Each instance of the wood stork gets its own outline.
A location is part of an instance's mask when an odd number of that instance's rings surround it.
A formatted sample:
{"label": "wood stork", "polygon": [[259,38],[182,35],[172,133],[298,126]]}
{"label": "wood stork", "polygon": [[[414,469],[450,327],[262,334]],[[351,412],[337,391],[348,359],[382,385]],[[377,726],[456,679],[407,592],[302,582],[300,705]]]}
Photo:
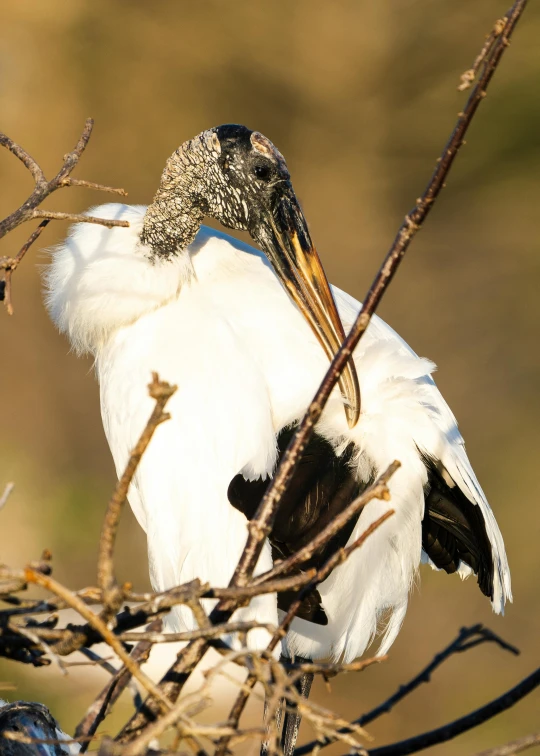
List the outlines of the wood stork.
{"label": "wood stork", "polygon": [[[291,183],[284,157],[265,136],[239,125],[226,125],[208,130],[184,144],[168,159],[156,196],[148,207],[110,204],[93,209],[91,214],[130,221],[129,228],[107,228],[86,224],[75,225],[66,241],[55,251],[46,275],[47,305],[52,319],[77,351],[93,354],[100,386],[102,422],[119,474],[152,408],[145,389],[152,370],[179,387],[170,404],[172,419],[159,429],[141,463],[128,498],[147,537],[151,582],[160,591],[197,577],[216,585],[227,585],[246,540],[246,519],[255,509],[294,428],[327,370],[328,361],[361,305],[336,287],[329,287]],[[375,316],[355,353],[353,363],[330,399],[258,563],[258,572],[271,568],[273,556],[292,553],[395,459],[403,464],[389,484],[395,514],[307,599],[282,646],[284,655],[349,661],[362,654],[378,632],[383,634],[378,652],[385,653],[396,637],[405,616],[409,591],[421,562],[464,577],[473,573],[497,613],[511,597],[510,575],[501,532],[468,460],[456,420],[432,380],[433,363],[417,356],[389,326]],[[275,623],[290,597],[269,595],[255,599],[235,617]],[[388,502],[371,501],[343,537],[352,540],[388,508]],[[200,224],[207,215],[229,228],[247,230],[262,252]],[[179,607],[172,614],[169,625],[176,630],[193,627],[190,611]],[[252,648],[268,642],[267,630],[254,629],[247,638]],[[335,541],[315,561],[324,559],[339,544]],[[359,393],[358,374],[362,399],[358,423]]]}

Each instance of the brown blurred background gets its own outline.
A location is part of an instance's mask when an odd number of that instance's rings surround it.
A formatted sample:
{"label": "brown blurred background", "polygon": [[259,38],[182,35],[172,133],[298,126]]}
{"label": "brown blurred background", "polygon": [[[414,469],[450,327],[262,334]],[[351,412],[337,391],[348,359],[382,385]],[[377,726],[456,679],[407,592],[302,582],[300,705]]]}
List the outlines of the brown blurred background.
{"label": "brown blurred background", "polygon": [[[14,0],[3,4],[0,31],[0,127],[32,153],[50,176],[79,136],[86,116],[95,117],[95,132],[76,176],[126,188],[131,203],[147,203],[153,196],[165,159],[181,142],[208,127],[227,122],[241,122],[268,135],[285,154],[330,280],[361,299],[403,216],[422,189],[465,98],[455,90],[461,73],[471,64],[497,14],[503,15],[508,0],[393,0],[387,3],[364,0],[182,0],[175,2],[131,0]],[[515,599],[504,618],[495,617],[474,584],[424,570],[403,629],[385,664],[335,682],[330,697],[319,684],[314,697],[348,717],[360,714],[410,677],[464,625],[483,621],[523,650],[518,659],[489,646],[450,661],[427,686],[368,729],[380,744],[440,725],[504,691],[539,663],[540,606],[539,405],[540,232],[538,174],[540,167],[540,10],[530,3],[445,190],[388,293],[379,313],[419,352],[439,364],[438,384],[460,421],[471,460],[497,514],[509,552]],[[67,342],[57,335],[43,308],[38,268],[48,257],[35,247],[14,277],[14,318],[0,312],[3,364],[1,375],[0,489],[10,479],[17,486],[1,518],[0,560],[21,566],[47,546],[53,551],[57,577],[75,588],[93,582],[100,520],[115,477],[99,416],[98,388],[89,362],[69,354]],[[57,669],[46,673],[0,662],[0,682],[17,684],[10,697],[35,698],[49,705],[67,730],[73,727],[96,690],[73,671],[66,682]],[[465,755],[540,727],[540,694],[536,692],[510,712],[432,752]],[[147,586],[144,538],[128,512],[123,522],[119,556],[120,577]],[[32,182],[16,159],[0,153],[0,218],[26,198]],[[78,211],[110,200],[104,195],[74,188],[49,198],[48,209]],[[13,254],[31,229],[26,226],[4,240],[0,255]],[[43,247],[59,242],[68,229],[52,223],[43,236]]]}

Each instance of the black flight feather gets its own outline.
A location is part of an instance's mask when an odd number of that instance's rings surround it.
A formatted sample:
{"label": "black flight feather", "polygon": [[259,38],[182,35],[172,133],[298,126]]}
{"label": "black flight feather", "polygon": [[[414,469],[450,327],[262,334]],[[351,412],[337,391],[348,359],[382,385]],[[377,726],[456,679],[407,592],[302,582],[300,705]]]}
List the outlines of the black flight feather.
{"label": "black flight feather", "polygon": [[[350,464],[354,449],[352,443],[339,457],[330,443],[316,434],[308,445],[289,486],[280,504],[279,513],[269,538],[274,560],[287,558],[308,543],[359,494],[363,486],[358,482]],[[242,475],[237,475],[229,485],[228,497],[231,504],[251,520],[268,486],[268,480],[246,481]],[[355,522],[354,518],[323,547],[316,551],[310,560],[302,565],[302,569],[318,568],[324,564],[333,553],[346,544],[354,528]],[[318,590],[313,590],[304,600],[296,616],[324,626],[327,622]],[[277,439],[279,459],[283,456],[296,428],[288,428],[281,431]],[[278,607],[286,611],[297,596],[297,592],[285,592],[278,595]]]}
{"label": "black flight feather", "polygon": [[422,546],[435,565],[450,574],[457,571],[460,562],[467,564],[477,576],[480,589],[484,595],[493,598],[493,572],[494,568],[491,545],[488,537],[482,512],[479,506],[472,503],[452,480],[440,462],[432,457],[422,453],[421,455],[428,471],[428,481],[425,493],[425,512],[422,527]]}

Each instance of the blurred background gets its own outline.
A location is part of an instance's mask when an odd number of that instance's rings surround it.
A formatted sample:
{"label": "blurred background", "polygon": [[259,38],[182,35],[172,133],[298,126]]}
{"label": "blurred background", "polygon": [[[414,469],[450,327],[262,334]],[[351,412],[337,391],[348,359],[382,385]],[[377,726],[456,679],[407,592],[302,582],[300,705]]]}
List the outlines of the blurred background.
{"label": "blurred background", "polygon": [[[131,203],[147,203],[153,196],[166,158],[180,143],[207,128],[225,122],[243,123],[266,134],[284,153],[330,280],[361,300],[404,215],[422,190],[465,98],[456,89],[461,72],[469,68],[494,20],[505,12],[508,0],[395,0],[375,3],[364,0],[263,0],[152,2],[137,0],[28,0],[3,4],[0,32],[0,127],[38,160],[50,177],[77,140],[87,115],[96,118],[95,131],[75,176],[126,188]],[[334,681],[331,693],[317,683],[313,698],[349,717],[358,716],[416,673],[463,626],[483,621],[523,651],[518,659],[488,645],[448,662],[430,683],[369,728],[378,745],[439,726],[503,692],[539,664],[540,606],[539,408],[540,228],[538,178],[540,167],[540,9],[530,3],[442,195],[378,311],[420,353],[439,364],[438,384],[459,419],[471,460],[499,520],[513,569],[514,601],[504,618],[495,617],[475,584],[424,569],[402,631],[385,664]],[[39,267],[47,262],[45,248],[58,242],[68,230],[64,223],[52,223],[14,276],[14,317],[0,311],[1,375],[0,489],[10,479],[17,485],[0,518],[0,561],[19,566],[51,548],[57,577],[75,589],[95,582],[96,549],[102,515],[115,478],[100,419],[98,389],[90,361],[69,354],[67,342],[57,335],[43,307]],[[59,670],[34,670],[1,661],[0,684],[17,688],[3,696],[44,701],[69,732],[105,679],[105,672],[89,679],[76,667],[65,680]],[[432,752],[464,755],[539,728],[540,694],[536,692],[508,713]],[[144,537],[130,513],[125,512],[118,557],[119,577],[147,587]],[[0,153],[0,218],[19,205],[33,189],[30,177],[14,157]],[[77,213],[110,197],[83,188],[54,194],[43,206]],[[3,239],[0,255],[13,255],[31,230],[29,225]]]}

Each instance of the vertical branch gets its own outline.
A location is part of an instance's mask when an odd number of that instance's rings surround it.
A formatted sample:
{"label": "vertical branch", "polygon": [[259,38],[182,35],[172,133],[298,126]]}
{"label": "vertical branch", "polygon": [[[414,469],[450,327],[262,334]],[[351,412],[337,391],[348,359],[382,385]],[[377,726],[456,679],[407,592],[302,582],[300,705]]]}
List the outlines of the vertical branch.
{"label": "vertical branch", "polygon": [[151,382],[148,387],[150,396],[155,400],[155,405],[151,415],[136,445],[131,454],[123,474],[119,480],[107,508],[102,528],[100,539],[97,572],[98,584],[103,593],[103,599],[105,607],[111,607],[116,605],[118,598],[122,599],[123,594],[119,598],[116,590],[116,583],[114,575],[114,549],[120,516],[128,494],[129,488],[142,457],[158,425],[170,418],[169,414],[164,411],[166,404],[175,391],[176,387],[160,381],[157,373],[153,373]]}
{"label": "vertical branch", "polygon": [[504,29],[494,42],[484,62],[484,68],[459,117],[426,188],[414,207],[406,216],[383,263],[368,292],[359,313],[342,346],[335,356],[325,377],[295,434],[257,511],[255,519],[251,522],[247,542],[232,579],[232,585],[243,585],[253,573],[265,540],[270,531],[277,512],[280,500],[290,481],[303,452],[313,433],[314,429],[335,386],[354,350],[365,332],[383,296],[394,276],[412,240],[424,222],[444,186],[446,178],[463,143],[464,137],[480,104],[484,98],[492,78],[526,5],[527,0],[517,0],[505,16]]}

